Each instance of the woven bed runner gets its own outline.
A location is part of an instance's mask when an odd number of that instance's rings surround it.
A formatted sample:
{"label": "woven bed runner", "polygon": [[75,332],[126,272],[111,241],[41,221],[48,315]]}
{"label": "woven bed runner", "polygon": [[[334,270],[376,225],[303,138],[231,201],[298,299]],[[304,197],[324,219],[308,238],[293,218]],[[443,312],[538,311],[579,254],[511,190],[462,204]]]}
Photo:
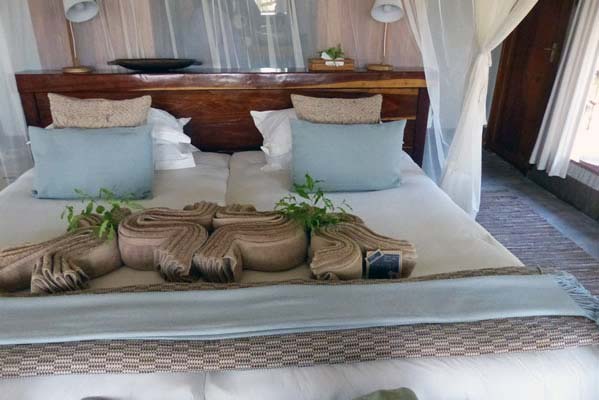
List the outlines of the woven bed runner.
{"label": "woven bed runner", "polygon": [[[0,346],[0,378],[8,378],[53,375],[78,374],[188,372],[219,370],[302,367],[323,364],[338,364],[401,358],[464,356],[561,349],[580,346],[599,345],[599,329],[593,321],[580,317],[526,317],[446,324],[427,324],[280,335],[207,341],[131,340],[89,341],[47,344]],[[219,285],[198,283],[193,285],[176,284],[84,291],[79,293],[89,293],[144,290],[193,290],[244,287],[249,285]],[[501,268],[436,275],[424,279],[447,279],[470,276],[539,273],[538,271],[522,268]]]}

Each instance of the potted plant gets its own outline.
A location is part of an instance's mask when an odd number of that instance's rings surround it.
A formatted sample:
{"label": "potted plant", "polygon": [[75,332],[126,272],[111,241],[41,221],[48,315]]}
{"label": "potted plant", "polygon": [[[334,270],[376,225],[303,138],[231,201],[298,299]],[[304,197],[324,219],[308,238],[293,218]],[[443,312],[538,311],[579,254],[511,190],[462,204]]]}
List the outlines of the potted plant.
{"label": "potted plant", "polygon": [[329,66],[340,67],[345,64],[345,54],[340,44],[336,45],[338,46],[333,47],[320,51],[320,55],[321,59],[325,60],[325,65]]}
{"label": "potted plant", "polygon": [[354,60],[345,56],[345,53],[340,44],[336,45],[338,46],[331,47],[318,52],[318,57],[309,59],[309,71],[350,71],[354,70]]}

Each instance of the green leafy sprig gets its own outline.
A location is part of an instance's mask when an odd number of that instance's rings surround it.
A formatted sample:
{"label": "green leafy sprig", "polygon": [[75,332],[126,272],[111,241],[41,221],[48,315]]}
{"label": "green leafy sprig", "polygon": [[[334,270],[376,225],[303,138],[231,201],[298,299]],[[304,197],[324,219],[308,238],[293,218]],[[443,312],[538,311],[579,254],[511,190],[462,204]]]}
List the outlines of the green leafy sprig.
{"label": "green leafy sprig", "polygon": [[346,215],[352,209],[344,200],[341,206],[336,206],[330,199],[326,198],[323,191],[318,185],[322,181],[314,180],[309,174],[305,174],[305,184],[294,184],[294,190],[299,197],[299,199],[294,195],[288,195],[279,200],[276,205],[275,210],[282,213],[289,218],[302,224],[308,232],[317,231],[321,228],[328,225],[333,225],[343,221]]}
{"label": "green leafy sprig", "polygon": [[94,228],[98,238],[111,240],[115,238],[119,223],[123,218],[129,214],[131,209],[142,209],[143,207],[131,200],[131,196],[124,198],[118,198],[114,193],[107,189],[101,188],[96,199],[83,191],[75,188],[75,193],[81,198],[81,202],[86,205],[78,214],[75,210],[75,206],[71,205],[67,205],[61,215],[61,219],[66,219],[68,224],[67,231],[70,232],[80,227],[80,223],[81,219],[94,214],[98,215],[101,219],[100,224]]}
{"label": "green leafy sprig", "polygon": [[325,53],[334,60],[340,58],[344,58],[345,54],[341,46],[341,44],[339,44],[335,47],[331,47],[325,50],[322,50],[322,51],[318,53],[320,54],[324,52]]}

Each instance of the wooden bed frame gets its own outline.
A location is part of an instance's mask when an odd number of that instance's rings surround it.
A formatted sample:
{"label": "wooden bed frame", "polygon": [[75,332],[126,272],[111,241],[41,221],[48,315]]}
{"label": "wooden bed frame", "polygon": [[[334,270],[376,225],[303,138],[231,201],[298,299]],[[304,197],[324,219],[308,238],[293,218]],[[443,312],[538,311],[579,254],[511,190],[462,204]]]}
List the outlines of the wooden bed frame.
{"label": "wooden bed frame", "polygon": [[258,149],[263,140],[253,123],[249,111],[282,109],[291,107],[290,94],[295,93],[323,97],[361,97],[379,94],[384,96],[382,116],[384,121],[407,119],[404,148],[418,164],[422,163],[429,106],[429,102],[423,70],[399,70],[388,72],[341,72],[333,73],[293,72],[240,72],[212,71],[153,74],[119,73],[105,72],[81,75],[70,75],[55,71],[26,72],[15,75],[28,125],[44,127],[52,123],[47,93],[56,93],[79,98],[94,98],[126,99],[148,94],[152,96],[152,105],[167,111],[178,117],[191,117],[192,121],[186,127],[186,132],[200,149],[207,151],[230,152]]}

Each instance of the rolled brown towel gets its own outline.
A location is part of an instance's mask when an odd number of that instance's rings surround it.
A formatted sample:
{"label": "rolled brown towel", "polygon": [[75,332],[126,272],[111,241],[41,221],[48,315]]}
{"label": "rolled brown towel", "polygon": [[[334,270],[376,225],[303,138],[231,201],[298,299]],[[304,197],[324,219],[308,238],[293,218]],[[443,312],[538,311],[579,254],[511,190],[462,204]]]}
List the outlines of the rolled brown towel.
{"label": "rolled brown towel", "polygon": [[308,240],[303,226],[276,212],[257,212],[253,206],[232,205],[218,211],[213,222],[216,229],[205,244],[193,258],[194,266],[205,280],[216,282],[225,282],[240,281],[243,268],[260,271],[275,272],[291,269],[303,263],[307,256]]}
{"label": "rolled brown towel", "polygon": [[85,288],[89,280],[106,274],[119,268],[122,264],[116,239],[109,240],[97,238],[96,227],[101,221],[99,217],[93,215],[80,219],[80,228],[54,239],[40,243],[10,248],[0,251],[0,290],[11,291],[21,290],[30,287],[33,293],[52,293]]}
{"label": "rolled brown towel", "polygon": [[186,207],[182,210],[159,208],[148,209],[132,215],[121,222],[118,233],[120,250],[123,261],[129,267],[142,270],[153,270],[157,269],[164,278],[169,281],[191,281],[197,279],[197,275],[192,268],[192,256],[204,244],[208,237],[208,230],[212,229],[212,220],[219,206],[210,202],[200,202]]}
{"label": "rolled brown towel", "polygon": [[310,252],[312,256],[310,266],[313,274],[319,279],[341,279],[345,280],[362,278],[362,267],[366,251],[379,249],[386,250],[402,250],[401,277],[408,277],[412,272],[415,266],[417,257],[415,246],[408,241],[394,239],[377,234],[368,228],[358,217],[350,216],[351,221],[323,227],[318,231],[311,234],[311,247]]}

